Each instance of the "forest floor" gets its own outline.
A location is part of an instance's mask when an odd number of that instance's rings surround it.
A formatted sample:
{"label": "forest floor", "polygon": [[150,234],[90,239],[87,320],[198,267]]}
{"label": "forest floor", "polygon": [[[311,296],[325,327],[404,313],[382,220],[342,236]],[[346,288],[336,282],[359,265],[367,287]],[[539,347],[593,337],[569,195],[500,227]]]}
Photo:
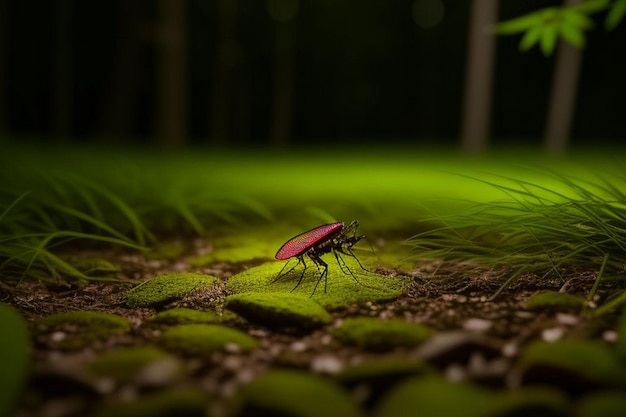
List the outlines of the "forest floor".
{"label": "forest floor", "polygon": [[[260,263],[256,261],[237,263],[222,262],[203,267],[189,266],[184,259],[157,260],[116,250],[107,250],[94,253],[117,266],[116,281],[91,282],[82,286],[73,286],[23,282],[10,291],[0,289],[0,300],[14,306],[28,321],[32,335],[34,364],[26,391],[16,417],[48,417],[104,415],[109,407],[112,415],[120,411],[113,406],[133,402],[150,393],[192,388],[207,397],[203,413],[188,415],[264,415],[254,403],[247,412],[233,412],[232,401],[242,387],[271,370],[288,369],[321,376],[338,384],[363,414],[383,415],[380,399],[403,380],[416,374],[406,366],[378,370],[379,374],[355,378],[345,377],[346,371],[363,364],[399,360],[408,363],[423,363],[450,382],[462,382],[498,390],[514,390],[521,386],[550,385],[564,394],[570,407],[580,396],[613,384],[568,367],[540,362],[519,368],[520,357],[526,346],[538,341],[553,342],[565,339],[592,340],[611,347],[617,339],[616,317],[612,315],[593,318],[584,314],[585,308],[527,308],[526,301],[534,294],[544,291],[559,291],[586,296],[595,281],[595,271],[572,271],[558,279],[542,278],[532,275],[521,276],[495,298],[494,294],[512,271],[465,263],[419,262],[411,270],[400,270],[392,266],[376,268],[381,276],[392,276],[407,281],[402,294],[390,301],[365,303],[330,309],[331,322],[313,329],[279,329],[243,320],[228,321],[228,325],[258,340],[258,348],[245,352],[232,346],[205,355],[173,354],[181,368],[156,367],[156,372],[118,379],[90,374],[89,368],[94,359],[125,347],[156,346],[164,328],[146,326],[146,320],[157,312],[179,307],[220,313],[229,291],[224,283],[234,275]],[[433,335],[418,343],[372,349],[368,346],[343,343],[334,336],[333,330],[348,318],[361,316],[423,324],[433,331]],[[126,293],[140,281],[171,272],[181,270],[213,275],[221,280],[217,284],[156,307],[128,307]],[[36,320],[61,312],[85,310],[105,312],[125,318],[131,325],[129,330],[78,348],[61,348],[59,342],[78,330],[70,325],[44,330]],[[308,415],[277,404],[267,406],[266,415]],[[177,415],[180,406],[163,406],[157,413],[132,411],[138,415]],[[77,256],[94,256],[93,251],[77,248]],[[570,415],[571,407],[562,413],[553,409],[544,415]],[[373,382],[382,378],[389,383],[380,385]],[[600,297],[606,288],[599,288]]]}

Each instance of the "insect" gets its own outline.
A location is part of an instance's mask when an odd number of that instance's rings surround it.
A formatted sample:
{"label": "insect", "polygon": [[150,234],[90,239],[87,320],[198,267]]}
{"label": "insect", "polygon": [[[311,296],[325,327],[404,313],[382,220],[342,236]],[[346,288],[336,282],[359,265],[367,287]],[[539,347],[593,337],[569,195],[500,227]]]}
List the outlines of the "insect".
{"label": "insect", "polygon": [[276,281],[293,270],[302,262],[303,270],[296,285],[292,291],[299,286],[306,272],[307,265],[304,259],[305,254],[317,266],[318,270],[322,267],[323,269],[311,295],[313,295],[322,279],[324,279],[324,292],[326,292],[328,271],[328,264],[320,257],[327,253],[332,252],[336,259],[342,271],[347,272],[360,284],[341,256],[342,254],[354,258],[362,269],[367,271],[352,251],[352,247],[366,236],[364,235],[357,235],[358,221],[354,220],[346,227],[343,222],[339,222],[321,225],[298,235],[285,242],[274,256],[278,260],[285,260],[296,257],[299,261],[286,272],[282,273],[289,263],[285,264],[276,277],[272,282]]}

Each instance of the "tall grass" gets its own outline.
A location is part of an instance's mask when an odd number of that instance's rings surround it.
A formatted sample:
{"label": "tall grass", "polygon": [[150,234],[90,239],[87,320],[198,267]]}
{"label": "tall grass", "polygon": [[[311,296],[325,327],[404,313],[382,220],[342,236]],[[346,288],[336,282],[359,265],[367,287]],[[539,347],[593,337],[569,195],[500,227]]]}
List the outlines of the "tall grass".
{"label": "tall grass", "polygon": [[411,238],[408,243],[412,246],[416,257],[432,257],[458,261],[462,260],[509,267],[515,271],[503,285],[498,293],[521,275],[530,272],[539,274],[545,277],[551,274],[566,279],[564,273],[574,270],[596,270],[598,277],[614,277],[623,274],[626,263],[626,192],[626,178],[619,176],[609,179],[598,178],[592,181],[574,178],[550,172],[549,176],[561,183],[560,191],[556,191],[541,184],[501,177],[498,181],[479,180],[503,192],[508,198],[502,201],[477,204],[463,213],[445,218],[430,219],[436,226]]}

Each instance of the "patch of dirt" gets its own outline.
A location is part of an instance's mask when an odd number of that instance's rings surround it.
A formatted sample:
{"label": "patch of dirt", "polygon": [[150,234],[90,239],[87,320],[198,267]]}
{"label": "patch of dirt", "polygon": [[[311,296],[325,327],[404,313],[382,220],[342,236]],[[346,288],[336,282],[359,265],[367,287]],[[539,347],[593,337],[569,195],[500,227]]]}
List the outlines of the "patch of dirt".
{"label": "patch of dirt", "polygon": [[[303,335],[276,332],[260,326],[242,323],[236,325],[259,340],[261,347],[246,355],[235,350],[212,354],[202,358],[185,358],[187,373],[186,379],[169,381],[168,385],[197,386],[215,398],[213,414],[220,415],[225,403],[241,386],[269,368],[290,367],[321,374],[333,374],[349,366],[374,358],[391,357],[426,360],[438,367],[450,378],[472,380],[496,386],[506,386],[510,363],[523,345],[533,340],[553,337],[551,330],[560,337],[572,336],[610,340],[616,318],[586,319],[579,312],[529,311],[525,308],[525,300],[536,291],[565,289],[569,292],[586,295],[593,285],[595,274],[588,271],[568,271],[557,278],[543,278],[531,275],[522,276],[496,297],[492,297],[511,272],[467,263],[450,264],[434,261],[425,261],[409,272],[384,269],[376,272],[406,276],[412,283],[402,296],[391,302],[347,307],[332,311],[333,324]],[[129,319],[133,331],[78,352],[61,351],[50,348],[52,344],[40,337],[34,340],[34,370],[24,403],[17,414],[21,417],[36,416],[73,416],[88,415],[93,403],[118,399],[143,390],[142,385],[109,386],[103,387],[83,379],[73,371],[76,363],[83,364],[98,354],[122,346],[138,346],[153,343],[160,331],[142,327],[143,321],[157,310],[149,308],[131,309],[125,303],[125,292],[143,279],[163,273],[182,270],[212,274],[225,281],[233,274],[257,264],[218,264],[203,268],[189,268],[184,259],[175,261],[156,261],[112,251],[85,254],[109,259],[121,268],[116,282],[92,282],[79,288],[23,282],[10,291],[0,289],[0,300],[14,306],[32,324],[35,319],[58,312],[74,310],[94,310],[117,314]],[[342,345],[329,334],[329,330],[344,318],[363,315],[384,318],[399,318],[428,325],[442,335],[456,335],[413,348],[400,348],[384,353],[374,353]],[[218,311],[227,293],[224,285],[217,285],[208,291],[197,293],[163,308],[175,306]],[[598,295],[610,288],[599,288]]]}

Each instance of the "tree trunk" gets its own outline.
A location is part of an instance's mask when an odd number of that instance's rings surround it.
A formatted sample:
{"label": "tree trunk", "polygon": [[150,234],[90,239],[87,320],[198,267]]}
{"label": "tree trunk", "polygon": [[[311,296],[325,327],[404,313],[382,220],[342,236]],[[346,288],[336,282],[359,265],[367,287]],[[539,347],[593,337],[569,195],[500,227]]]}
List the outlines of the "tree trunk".
{"label": "tree trunk", "polygon": [[486,151],[490,125],[491,111],[493,71],[495,50],[495,34],[490,30],[496,23],[498,12],[498,0],[472,0],[472,6],[469,31],[468,54],[465,85],[463,115],[461,137],[463,149],[469,153],[478,154]]}
{"label": "tree trunk", "polygon": [[59,0],[56,4],[55,50],[51,83],[52,87],[51,102],[51,117],[52,131],[57,140],[68,140],[72,132],[73,118],[73,49],[74,10],[75,6],[74,0]]}
{"label": "tree trunk", "polygon": [[133,119],[136,112],[138,93],[139,69],[142,65],[140,56],[141,44],[139,29],[141,25],[141,4],[139,0],[125,0],[120,2],[119,19],[117,26],[115,53],[112,63],[109,82],[102,113],[100,133],[105,139],[118,141],[131,136]]}
{"label": "tree trunk", "polygon": [[186,0],[159,0],[159,9],[161,22],[160,39],[160,54],[158,88],[158,116],[157,129],[160,143],[170,146],[182,146],[186,141],[187,119],[187,76],[186,53]]}
{"label": "tree trunk", "polygon": [[223,145],[231,141],[233,137],[233,125],[235,100],[236,74],[241,58],[240,46],[237,37],[237,29],[239,13],[239,0],[217,0],[217,53],[215,61],[215,70],[213,76],[213,83],[212,94],[210,102],[209,129],[210,142],[215,145]]}
{"label": "tree trunk", "polygon": [[[564,152],[567,146],[570,134],[575,106],[578,81],[582,57],[582,50],[566,42],[560,40],[557,48],[555,65],[547,114],[547,122],[545,134],[545,146],[548,151],[556,154]],[[578,4],[581,0],[565,0],[565,5]]]}
{"label": "tree trunk", "polygon": [[271,142],[274,146],[283,147],[287,145],[290,139],[292,123],[294,89],[295,67],[295,25],[292,21],[276,22],[275,47],[275,51],[273,93],[273,110],[270,137]]}

